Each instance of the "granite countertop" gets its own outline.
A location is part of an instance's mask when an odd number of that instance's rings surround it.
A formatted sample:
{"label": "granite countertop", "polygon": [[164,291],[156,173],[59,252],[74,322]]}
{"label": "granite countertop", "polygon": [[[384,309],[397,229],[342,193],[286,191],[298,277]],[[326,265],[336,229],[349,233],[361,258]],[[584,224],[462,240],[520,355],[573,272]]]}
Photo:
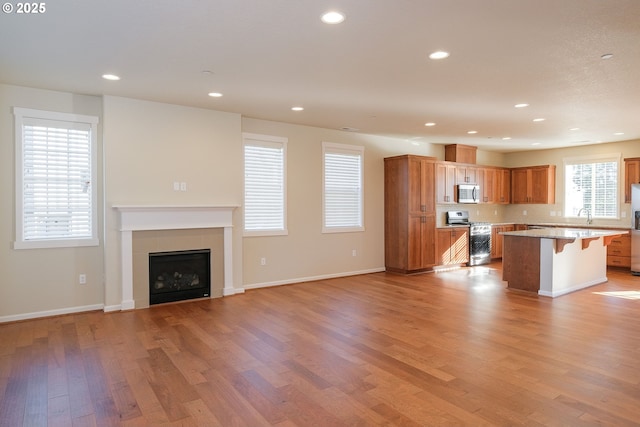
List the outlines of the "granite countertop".
{"label": "granite countertop", "polygon": [[608,236],[612,236],[629,233],[628,231],[608,229],[576,228],[564,228],[559,227],[555,228],[544,228],[505,232],[500,234],[505,235],[527,237],[569,240],[582,239],[590,239]]}
{"label": "granite countertop", "polygon": [[631,228],[630,226],[625,226],[603,225],[598,225],[582,223],[527,223],[527,225],[542,226],[552,227],[569,228],[591,229],[620,230],[627,230]]}

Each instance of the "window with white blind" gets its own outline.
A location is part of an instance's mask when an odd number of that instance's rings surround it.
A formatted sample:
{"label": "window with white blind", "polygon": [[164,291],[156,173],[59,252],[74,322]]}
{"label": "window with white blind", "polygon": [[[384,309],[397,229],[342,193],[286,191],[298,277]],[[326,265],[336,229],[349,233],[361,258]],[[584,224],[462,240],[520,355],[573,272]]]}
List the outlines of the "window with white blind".
{"label": "window with white blind", "polygon": [[323,232],[341,232],[364,231],[363,210],[363,171],[364,147],[323,142]]}
{"label": "window with white blind", "polygon": [[286,155],[287,139],[280,137],[243,133],[244,149],[244,234],[248,236],[273,235],[282,235],[287,234],[286,208]]}
{"label": "window with white blind", "polygon": [[16,239],[14,247],[18,249],[81,246],[93,246],[98,244],[96,201],[96,145],[97,117],[35,110],[15,107],[14,111],[16,144]]}
{"label": "window with white blind", "polygon": [[619,174],[620,154],[605,156],[593,156],[565,159],[564,163],[565,175],[565,217],[587,217],[589,213],[592,218],[617,219],[619,206]]}

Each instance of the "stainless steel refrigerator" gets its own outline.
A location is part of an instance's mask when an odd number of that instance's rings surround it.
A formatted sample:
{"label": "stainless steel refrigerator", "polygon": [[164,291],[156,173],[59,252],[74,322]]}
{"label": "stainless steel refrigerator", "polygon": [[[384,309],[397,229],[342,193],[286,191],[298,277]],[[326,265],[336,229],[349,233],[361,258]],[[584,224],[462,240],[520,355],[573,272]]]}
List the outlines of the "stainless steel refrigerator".
{"label": "stainless steel refrigerator", "polygon": [[631,271],[633,275],[640,275],[640,184],[632,184],[631,216],[632,220],[631,229]]}

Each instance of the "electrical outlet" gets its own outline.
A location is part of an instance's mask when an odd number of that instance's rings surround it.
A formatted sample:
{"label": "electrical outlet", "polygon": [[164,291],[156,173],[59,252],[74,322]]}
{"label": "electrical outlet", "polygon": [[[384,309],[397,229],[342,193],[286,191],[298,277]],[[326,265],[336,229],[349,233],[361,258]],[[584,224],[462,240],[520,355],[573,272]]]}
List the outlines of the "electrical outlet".
{"label": "electrical outlet", "polygon": [[356,249],[353,249],[352,251],[352,255],[353,257],[357,256],[357,252]]}
{"label": "electrical outlet", "polygon": [[622,211],[624,212],[621,212],[621,216],[622,218],[626,218],[626,212]]}
{"label": "electrical outlet", "polygon": [[79,277],[79,284],[86,284],[87,282],[86,274],[80,274]]}
{"label": "electrical outlet", "polygon": [[180,191],[180,183],[176,181],[174,181],[173,184],[173,190],[176,191]]}
{"label": "electrical outlet", "polygon": [[181,182],[180,185],[180,191],[187,191],[187,183],[185,182]]}
{"label": "electrical outlet", "polygon": [[267,258],[263,257],[260,260],[260,264],[263,266],[267,264],[266,259]]}
{"label": "electrical outlet", "polygon": [[554,211],[550,211],[550,216],[556,216],[556,212]]}
{"label": "electrical outlet", "polygon": [[523,210],[523,213],[522,213],[525,217],[527,214],[527,210]]}

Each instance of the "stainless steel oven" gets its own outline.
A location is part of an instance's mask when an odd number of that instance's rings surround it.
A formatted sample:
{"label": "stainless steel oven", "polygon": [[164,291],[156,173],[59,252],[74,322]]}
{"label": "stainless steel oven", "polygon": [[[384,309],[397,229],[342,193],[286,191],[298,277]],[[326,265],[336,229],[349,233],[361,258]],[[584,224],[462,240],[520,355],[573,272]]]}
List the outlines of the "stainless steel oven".
{"label": "stainless steel oven", "polygon": [[472,266],[486,264],[490,262],[491,258],[491,223],[471,222],[470,225],[470,235],[469,242],[470,256],[468,265]]}
{"label": "stainless steel oven", "polygon": [[468,265],[471,266],[490,263],[491,259],[491,224],[486,222],[473,222],[469,220],[469,215],[468,211],[448,211],[446,214],[446,221],[448,225],[469,225],[469,260]]}

